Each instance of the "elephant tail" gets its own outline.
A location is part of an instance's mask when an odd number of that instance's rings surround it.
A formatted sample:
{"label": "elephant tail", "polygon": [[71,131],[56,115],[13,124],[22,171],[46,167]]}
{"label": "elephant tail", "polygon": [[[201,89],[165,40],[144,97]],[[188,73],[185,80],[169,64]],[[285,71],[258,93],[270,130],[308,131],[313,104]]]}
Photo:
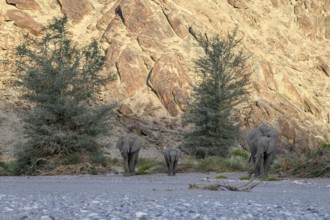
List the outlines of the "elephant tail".
{"label": "elephant tail", "polygon": [[177,156],[177,151],[172,149],[171,149],[169,153],[169,157],[170,165],[171,170],[173,170],[174,166],[175,161],[176,163],[177,158],[178,154]]}

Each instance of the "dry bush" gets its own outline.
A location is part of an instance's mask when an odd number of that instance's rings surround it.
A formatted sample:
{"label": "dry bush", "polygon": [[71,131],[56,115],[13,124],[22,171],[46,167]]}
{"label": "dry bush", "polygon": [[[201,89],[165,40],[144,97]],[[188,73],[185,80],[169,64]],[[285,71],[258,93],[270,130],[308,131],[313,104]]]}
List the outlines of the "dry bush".
{"label": "dry bush", "polygon": [[274,166],[274,171],[279,172],[283,176],[291,176],[311,178],[314,177],[330,177],[330,144],[323,144],[320,148],[315,150],[311,150],[304,156],[300,158],[296,157],[285,157],[278,160]]}

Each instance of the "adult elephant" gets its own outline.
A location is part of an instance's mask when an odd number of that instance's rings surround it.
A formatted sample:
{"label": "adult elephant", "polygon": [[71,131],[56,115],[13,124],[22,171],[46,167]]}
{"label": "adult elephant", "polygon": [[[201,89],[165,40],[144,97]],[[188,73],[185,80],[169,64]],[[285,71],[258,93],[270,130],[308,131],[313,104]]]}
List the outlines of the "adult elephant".
{"label": "adult elephant", "polygon": [[275,159],[276,155],[278,139],[278,133],[276,129],[267,124],[263,124],[258,127],[253,129],[247,134],[246,139],[248,145],[250,150],[251,155],[249,160],[250,162],[251,158],[255,166],[255,177],[266,175],[271,165]]}
{"label": "adult elephant", "polygon": [[133,133],[129,133],[119,138],[117,142],[117,147],[119,150],[124,161],[124,176],[130,176],[135,175],[135,167],[137,163],[139,154],[139,152],[142,146],[142,142],[139,136]]}

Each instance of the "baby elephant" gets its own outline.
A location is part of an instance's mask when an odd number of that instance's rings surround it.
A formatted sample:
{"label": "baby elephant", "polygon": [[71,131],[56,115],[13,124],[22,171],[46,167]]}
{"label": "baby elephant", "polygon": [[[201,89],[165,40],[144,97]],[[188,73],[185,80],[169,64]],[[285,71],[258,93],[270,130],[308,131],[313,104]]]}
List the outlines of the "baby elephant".
{"label": "baby elephant", "polygon": [[117,148],[119,149],[124,161],[124,176],[131,176],[135,174],[135,167],[137,163],[138,159],[139,152],[141,148],[142,144],[142,141],[141,141],[139,136],[133,133],[129,133],[125,135],[121,137],[120,137],[117,143]]}
{"label": "baby elephant", "polygon": [[165,149],[164,152],[164,156],[166,163],[168,171],[168,175],[171,176],[177,175],[176,174],[176,169],[178,161],[181,155],[181,151],[178,149]]}
{"label": "baby elephant", "polygon": [[277,146],[279,139],[276,129],[267,124],[263,124],[258,127],[252,129],[247,135],[246,140],[250,150],[251,154],[249,161],[252,159],[252,161],[255,165],[255,177],[267,176],[267,173],[276,156]]}

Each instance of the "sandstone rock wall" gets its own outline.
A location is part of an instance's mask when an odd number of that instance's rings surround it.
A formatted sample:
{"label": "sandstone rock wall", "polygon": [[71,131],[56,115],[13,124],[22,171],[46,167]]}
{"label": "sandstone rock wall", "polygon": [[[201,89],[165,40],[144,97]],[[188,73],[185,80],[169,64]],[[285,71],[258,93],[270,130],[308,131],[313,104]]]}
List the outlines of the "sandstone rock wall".
{"label": "sandstone rock wall", "polygon": [[[138,120],[142,125],[149,148],[161,149],[165,145],[178,145],[181,140],[178,134],[182,128],[179,122],[181,112],[185,111],[191,86],[195,81],[193,60],[202,54],[187,30],[191,27],[204,34],[224,36],[237,27],[239,35],[243,37],[242,46],[247,55],[251,56],[248,67],[252,70],[249,108],[240,111],[241,129],[245,131],[263,122],[271,123],[279,130],[282,138],[281,153],[292,152],[301,153],[324,142],[330,142],[330,43],[330,0],[260,0],[250,1],[228,0],[102,0],[96,1],[82,0],[30,0],[28,5],[26,1],[12,0],[3,1],[0,4],[0,57],[10,57],[10,51],[22,41],[21,35],[26,31],[38,36],[43,27],[55,16],[67,15],[70,21],[69,29],[75,41],[82,44],[93,38],[99,40],[106,55],[106,67],[103,74],[117,74],[117,80],[109,84],[104,93],[104,100],[109,101],[115,99],[123,104],[121,115],[123,124]],[[6,63],[0,62],[1,94],[8,94],[0,99],[4,109],[16,108],[21,102],[11,86],[5,83],[13,76]],[[13,145],[0,140],[0,149],[12,149]]]}

